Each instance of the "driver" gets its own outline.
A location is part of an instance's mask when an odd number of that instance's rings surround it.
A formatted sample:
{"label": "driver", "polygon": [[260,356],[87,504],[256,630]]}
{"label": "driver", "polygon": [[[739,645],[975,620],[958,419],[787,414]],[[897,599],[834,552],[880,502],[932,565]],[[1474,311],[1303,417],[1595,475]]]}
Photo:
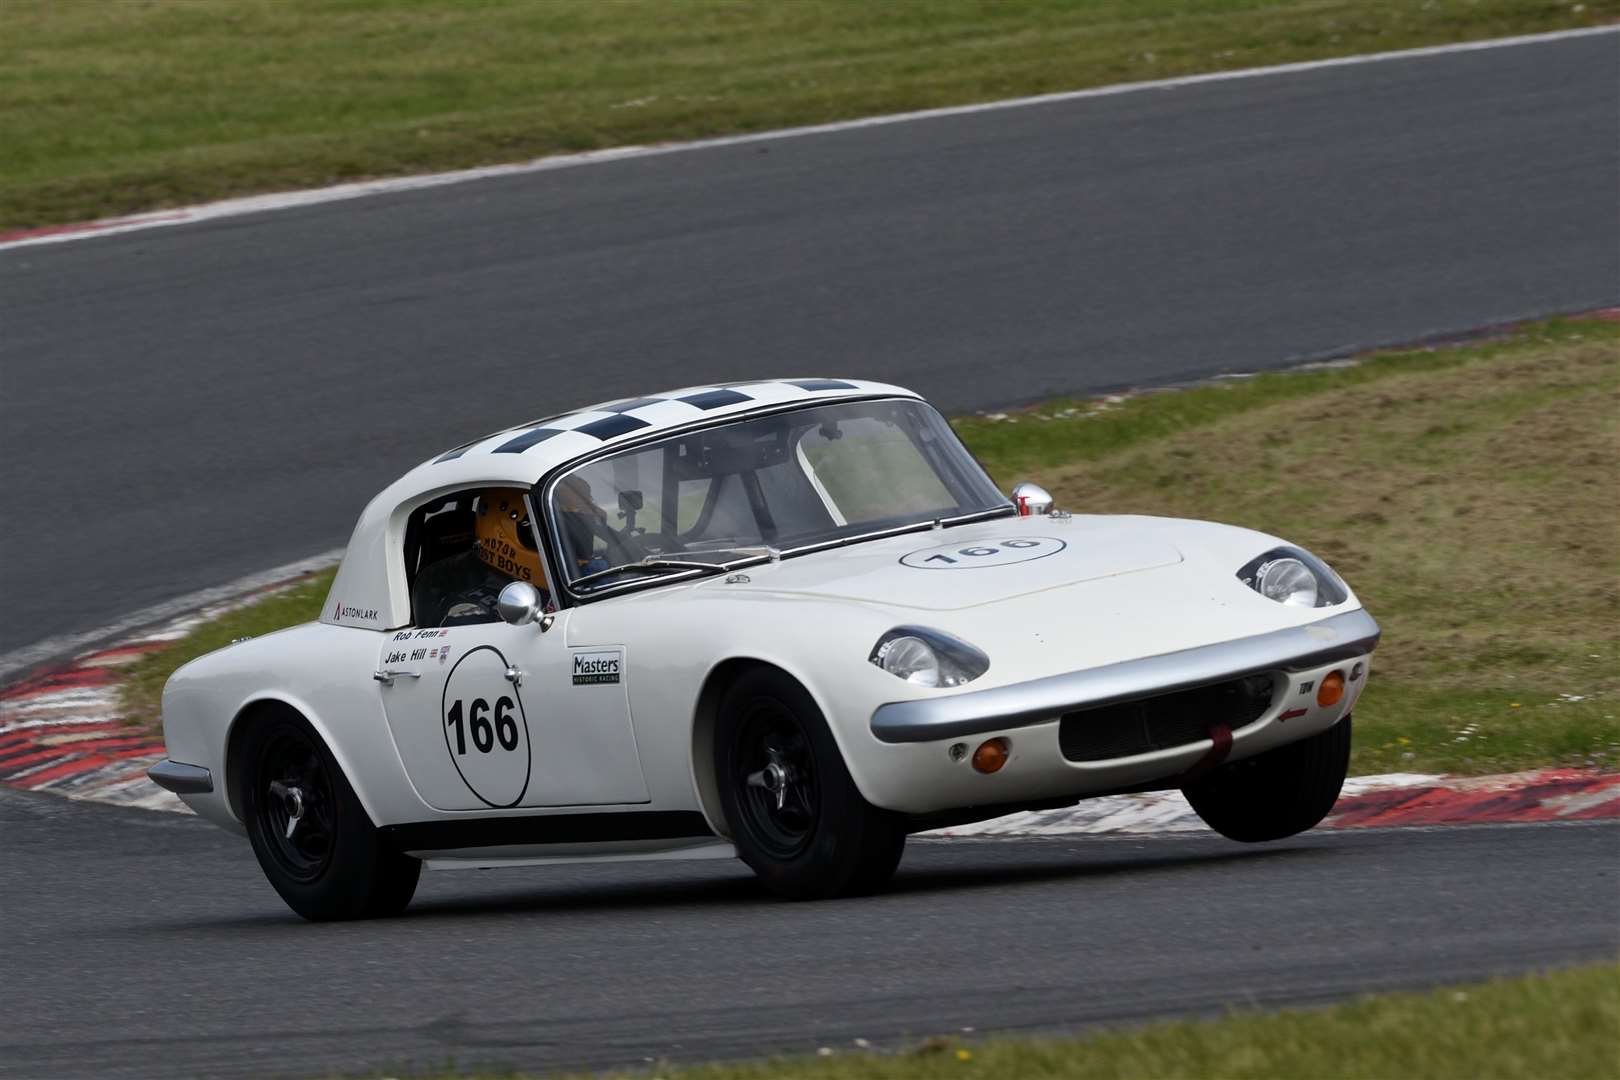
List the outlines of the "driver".
{"label": "driver", "polygon": [[622,539],[608,526],[606,514],[592,499],[590,483],[576,472],[564,478],[557,486],[553,502],[569,558],[573,560],[577,577],[607,569],[611,565],[607,558],[595,553],[595,540],[600,537],[610,547],[621,545]]}
{"label": "driver", "polygon": [[417,576],[411,595],[418,626],[453,626],[494,621],[498,616],[495,603],[501,590],[512,581],[529,581],[540,591],[543,605],[549,604],[549,592],[521,488],[489,488],[479,492],[475,514],[475,543],[465,552],[442,559],[424,568]]}

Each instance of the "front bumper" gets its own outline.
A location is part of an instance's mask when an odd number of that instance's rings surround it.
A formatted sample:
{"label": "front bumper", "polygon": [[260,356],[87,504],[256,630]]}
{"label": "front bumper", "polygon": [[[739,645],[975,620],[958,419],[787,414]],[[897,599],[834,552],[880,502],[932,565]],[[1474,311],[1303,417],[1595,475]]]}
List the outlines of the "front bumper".
{"label": "front bumper", "polygon": [[870,724],[873,735],[884,743],[914,743],[966,737],[1047,723],[1066,713],[1172,692],[1264,672],[1300,673],[1372,652],[1381,630],[1366,610],[1355,610],[1309,624],[1212,645],[1094,668],[981,691],[889,703],[876,708]]}

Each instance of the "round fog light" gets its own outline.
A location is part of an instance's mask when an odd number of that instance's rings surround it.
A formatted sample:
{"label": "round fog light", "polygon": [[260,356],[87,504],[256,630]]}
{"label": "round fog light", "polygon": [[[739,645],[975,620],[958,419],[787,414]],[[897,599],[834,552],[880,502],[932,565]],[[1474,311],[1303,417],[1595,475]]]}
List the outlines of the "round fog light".
{"label": "round fog light", "polygon": [[1006,738],[998,737],[983,742],[973,753],[972,764],[975,770],[984,774],[990,774],[996,772],[1005,765],[1009,755],[1009,742]]}
{"label": "round fog light", "polygon": [[1317,695],[1317,704],[1323,708],[1337,704],[1343,697],[1345,686],[1345,680],[1342,672],[1335,671],[1322,678]]}

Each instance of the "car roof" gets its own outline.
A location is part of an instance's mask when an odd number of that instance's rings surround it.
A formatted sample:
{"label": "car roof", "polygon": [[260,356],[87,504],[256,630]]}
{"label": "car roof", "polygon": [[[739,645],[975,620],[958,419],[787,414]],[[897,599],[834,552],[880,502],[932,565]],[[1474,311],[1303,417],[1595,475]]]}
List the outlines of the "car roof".
{"label": "car roof", "polygon": [[711,384],[606,402],[503,429],[437,455],[407,472],[373,499],[361,513],[320,621],[380,629],[401,626],[409,621],[409,599],[403,592],[402,552],[404,520],[410,508],[456,489],[485,485],[530,486],[552,470],[615,444],[718,419],[736,418],[798,404],[871,397],[920,397],[906,388],[864,380],[816,377],[775,379]]}
{"label": "car roof", "polygon": [[419,481],[423,490],[439,487],[459,474],[470,480],[505,480],[526,486],[555,468],[607,446],[714,419],[736,417],[796,403],[878,395],[919,396],[904,388],[864,380],[825,378],[790,378],[704,385],[605,402],[513,426],[482,437],[434,456],[406,475]]}

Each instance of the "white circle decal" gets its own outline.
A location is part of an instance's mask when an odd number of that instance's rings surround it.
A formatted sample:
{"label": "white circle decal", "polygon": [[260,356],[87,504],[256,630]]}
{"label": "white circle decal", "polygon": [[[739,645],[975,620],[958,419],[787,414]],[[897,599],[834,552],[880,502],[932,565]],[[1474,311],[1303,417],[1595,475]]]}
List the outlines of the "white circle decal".
{"label": "white circle decal", "polygon": [[970,542],[934,546],[909,553],[899,560],[904,566],[922,569],[959,569],[1000,566],[1029,561],[1056,554],[1066,547],[1066,542],[1057,538],[1032,536],[1017,536],[1001,539],[987,539]]}
{"label": "white circle decal", "polygon": [[472,793],[492,807],[502,808],[516,806],[524,796],[530,776],[531,752],[526,718],[516,684],[507,678],[508,662],[493,646],[482,646],[469,651],[454,665],[446,681],[441,708],[444,738],[451,761]]}

